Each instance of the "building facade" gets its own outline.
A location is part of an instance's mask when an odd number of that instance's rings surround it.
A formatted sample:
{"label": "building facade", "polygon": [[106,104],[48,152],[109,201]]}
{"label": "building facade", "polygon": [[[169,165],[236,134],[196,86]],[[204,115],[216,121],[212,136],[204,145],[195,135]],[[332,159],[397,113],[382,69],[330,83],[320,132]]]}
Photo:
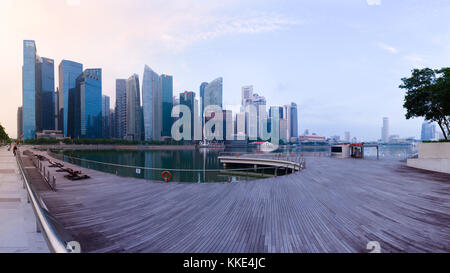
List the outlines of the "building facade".
{"label": "building facade", "polygon": [[204,108],[205,108],[210,105],[216,105],[222,108],[223,106],[223,79],[224,78],[220,77],[211,82],[205,87],[204,92]]}
{"label": "building facade", "polygon": [[140,95],[139,78],[137,74],[135,74],[128,78],[126,85],[126,134],[125,138],[129,140],[142,140],[142,114],[141,112],[142,108],[140,104]]}
{"label": "building facade", "polygon": [[144,69],[144,72],[142,88],[142,101],[144,129],[145,140],[160,140],[162,132],[162,88],[161,77],[148,66],[146,65]]}
{"label": "building facade", "polygon": [[17,139],[23,139],[23,107],[18,107],[17,114]]}
{"label": "building facade", "polygon": [[422,125],[421,136],[421,140],[424,141],[428,141],[435,140],[436,138],[436,125],[428,122],[424,122]]}
{"label": "building facade", "polygon": [[171,137],[172,118],[171,114],[173,106],[172,100],[173,94],[173,76],[163,74],[161,75],[162,95],[162,137],[165,138]]}
{"label": "building facade", "polygon": [[121,139],[122,139],[126,136],[126,132],[127,126],[126,127],[127,116],[126,111],[127,109],[126,90],[127,79],[116,79],[116,93],[115,116],[116,132],[115,137]]}
{"label": "building facade", "polygon": [[87,69],[76,79],[76,87],[70,89],[68,102],[69,106],[68,117],[68,135],[73,138],[102,138],[102,69]]}
{"label": "building facade", "polygon": [[55,86],[54,79],[54,61],[51,59],[37,56],[36,61],[36,132],[41,132],[44,130],[55,130],[55,125],[54,118],[55,120],[54,105],[55,104],[54,97]]}
{"label": "building facade", "polygon": [[111,126],[110,111],[110,97],[106,95],[102,95],[102,137],[105,138],[109,138],[111,137],[110,130]]}
{"label": "building facade", "polygon": [[68,122],[69,110],[69,93],[71,89],[74,95],[76,91],[77,78],[83,73],[83,65],[79,63],[67,60],[62,60],[60,64],[58,69],[59,75],[59,111],[58,115],[59,119],[59,124],[58,129],[63,131],[65,137],[69,136],[68,135],[68,130],[69,126]]}
{"label": "building facade", "polygon": [[31,139],[35,139],[36,127],[36,60],[36,46],[34,41],[30,40],[23,40],[23,56],[22,79],[22,92],[23,122],[23,130],[24,140]]}
{"label": "building facade", "polygon": [[[195,97],[195,93],[191,91],[186,91],[182,93],[180,93],[179,97],[180,105],[185,105],[190,109],[191,113],[190,119],[191,121],[191,128],[189,128],[191,132],[190,137],[191,135],[191,140],[194,140],[194,128],[195,130],[194,121],[194,117]],[[183,130],[185,129],[184,127]]]}

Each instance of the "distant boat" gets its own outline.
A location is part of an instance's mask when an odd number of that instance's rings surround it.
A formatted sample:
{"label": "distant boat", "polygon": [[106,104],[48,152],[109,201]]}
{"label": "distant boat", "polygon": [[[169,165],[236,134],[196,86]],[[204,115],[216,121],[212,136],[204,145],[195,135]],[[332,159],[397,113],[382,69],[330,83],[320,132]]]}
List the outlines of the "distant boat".
{"label": "distant boat", "polygon": [[204,149],[208,148],[217,149],[223,149],[225,148],[225,144],[221,143],[209,143],[205,141],[204,141],[200,143],[198,147]]}

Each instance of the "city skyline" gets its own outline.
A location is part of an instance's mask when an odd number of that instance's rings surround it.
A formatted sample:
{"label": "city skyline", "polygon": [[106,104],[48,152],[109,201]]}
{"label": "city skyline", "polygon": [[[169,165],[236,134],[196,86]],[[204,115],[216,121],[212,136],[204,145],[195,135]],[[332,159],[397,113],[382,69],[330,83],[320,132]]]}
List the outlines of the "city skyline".
{"label": "city skyline", "polygon": [[[410,19],[405,19],[406,11],[399,12],[401,19],[390,19],[395,27],[387,29],[389,24],[373,20],[382,19],[399,10],[405,2],[393,3],[382,1],[380,5],[369,5],[364,1],[344,1],[339,6],[328,1],[316,4],[309,1],[299,4],[287,2],[286,7],[273,9],[275,16],[262,15],[273,6],[270,2],[263,2],[261,8],[246,17],[243,12],[238,13],[237,18],[215,20],[213,15],[223,11],[227,15],[239,9],[239,4],[233,2],[225,4],[205,3],[199,11],[200,18],[210,18],[205,27],[216,30],[215,35],[202,28],[203,38],[197,38],[175,50],[166,48],[179,43],[170,41],[169,34],[181,27],[176,18],[187,7],[183,4],[171,19],[176,21],[156,34],[167,39],[154,44],[162,48],[152,51],[148,40],[140,38],[143,43],[138,46],[119,43],[120,46],[109,48],[110,38],[83,45],[72,40],[79,37],[74,28],[74,37],[64,37],[64,41],[55,41],[61,29],[54,24],[58,19],[62,27],[79,17],[80,11],[88,13],[87,8],[97,9],[104,6],[95,1],[87,7],[82,0],[79,6],[52,4],[16,3],[5,1],[10,14],[2,14],[2,26],[11,26],[12,30],[0,28],[6,34],[7,43],[2,45],[6,63],[12,64],[12,68],[2,67],[2,72],[7,79],[6,88],[11,91],[11,98],[1,110],[2,123],[11,136],[16,135],[17,109],[21,104],[21,48],[18,44],[25,39],[34,39],[38,45],[39,55],[51,58],[57,64],[64,58],[82,63],[86,67],[101,67],[103,71],[103,93],[111,97],[111,106],[115,103],[115,78],[125,78],[132,73],[141,72],[145,62],[157,71],[173,76],[174,96],[185,90],[197,90],[200,82],[220,76],[224,76],[224,105],[240,105],[241,86],[252,84],[256,92],[263,93],[271,105],[280,105],[294,100],[299,108],[299,133],[307,129],[324,136],[337,135],[349,131],[352,135],[364,140],[379,139],[380,121],[382,117],[389,117],[392,133],[406,137],[413,136],[420,138],[421,119],[406,121],[402,107],[403,93],[397,87],[401,77],[406,76],[413,67],[426,65],[437,68],[443,65],[450,54],[446,41],[432,39],[433,32],[428,33],[430,42],[419,44],[418,51],[423,51],[414,57],[407,47],[408,40],[400,42],[394,37],[402,31],[408,32],[411,28],[397,22],[413,22],[420,15],[413,11]],[[321,26],[327,22],[314,18],[306,21],[304,11],[313,6],[320,8],[326,3],[328,7],[336,5],[337,12],[329,15],[338,22],[334,29],[345,35],[361,35],[363,39],[356,39],[356,46],[364,45],[365,54],[358,50],[352,55],[345,49],[342,55],[332,55],[338,52],[330,48],[317,48],[323,55],[314,61],[305,54],[315,52],[305,48],[327,40],[327,34],[336,44],[336,50],[354,46],[337,38]],[[354,83],[335,81],[338,77],[345,79],[343,72],[331,76],[330,80],[336,82],[333,88],[326,83],[311,92],[311,86],[318,78],[306,71],[306,67],[312,67],[312,73],[319,74],[318,65],[323,66],[325,61],[335,67],[343,67],[362,79]],[[411,1],[407,7],[408,12],[417,8],[438,18],[450,9],[449,5],[442,2],[422,6],[418,1]],[[300,50],[284,49],[287,55],[273,52],[274,56],[268,56],[268,48],[259,43],[257,48],[252,46],[256,41],[263,42],[275,38],[284,46],[290,40]],[[30,24],[33,7],[44,14],[52,12],[56,17],[39,23],[41,28],[47,30],[48,35]],[[163,14],[175,10],[171,3],[166,7],[135,2],[144,11],[154,8]],[[105,23],[109,23],[122,4],[113,2],[105,8]],[[379,73],[382,65],[394,65],[375,78],[371,72]],[[331,91],[346,99],[341,102],[330,99]],[[102,25],[101,36],[110,35],[112,29]],[[343,17],[350,12],[356,12],[354,20],[345,21]],[[299,64],[305,64],[297,67],[287,59],[288,54]],[[19,10],[30,17],[26,21],[22,15],[13,16]],[[300,32],[304,32],[303,41],[293,38]],[[64,10],[67,19],[61,18],[56,11]],[[188,21],[187,27],[198,26],[188,18],[183,18]],[[371,98],[360,105],[354,104],[362,98]],[[137,27],[141,16],[130,24]],[[323,35],[316,36],[313,30],[321,30]],[[127,33],[118,28],[119,37]],[[389,101],[382,100],[387,95],[392,96]],[[367,34],[375,34],[374,39],[369,39]],[[209,62],[212,56],[216,57],[214,63]],[[262,56],[267,56],[265,62],[260,61]],[[253,3],[246,3],[245,7],[252,7]],[[118,56],[111,63],[110,56]],[[94,35],[95,31],[90,31],[86,35]],[[225,30],[217,26],[229,26]],[[155,31],[151,27],[144,32]],[[276,43],[274,49],[282,49]],[[432,24],[432,19],[423,29]],[[414,62],[406,62],[407,57]],[[367,21],[361,18],[368,15]],[[290,13],[287,7],[293,8]],[[377,65],[368,69],[371,64]],[[209,66],[206,70],[205,61]],[[275,64],[273,58],[278,58]],[[267,77],[271,73],[274,77]]]}

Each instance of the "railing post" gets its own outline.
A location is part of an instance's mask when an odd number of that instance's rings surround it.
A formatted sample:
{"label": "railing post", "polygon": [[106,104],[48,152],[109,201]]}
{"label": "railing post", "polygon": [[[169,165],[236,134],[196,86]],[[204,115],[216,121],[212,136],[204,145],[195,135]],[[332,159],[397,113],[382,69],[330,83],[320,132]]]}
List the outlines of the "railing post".
{"label": "railing post", "polygon": [[275,169],[274,176],[277,177],[278,169],[278,167],[275,167]]}
{"label": "railing post", "polygon": [[53,176],[52,185],[53,189],[56,190],[56,180],[55,176]]}

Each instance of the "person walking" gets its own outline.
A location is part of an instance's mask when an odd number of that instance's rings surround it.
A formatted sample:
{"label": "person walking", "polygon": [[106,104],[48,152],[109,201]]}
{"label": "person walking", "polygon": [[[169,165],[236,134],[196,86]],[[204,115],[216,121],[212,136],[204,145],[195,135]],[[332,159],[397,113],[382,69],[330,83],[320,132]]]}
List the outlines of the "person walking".
{"label": "person walking", "polygon": [[15,144],[13,149],[13,153],[15,157],[16,156],[17,144]]}

